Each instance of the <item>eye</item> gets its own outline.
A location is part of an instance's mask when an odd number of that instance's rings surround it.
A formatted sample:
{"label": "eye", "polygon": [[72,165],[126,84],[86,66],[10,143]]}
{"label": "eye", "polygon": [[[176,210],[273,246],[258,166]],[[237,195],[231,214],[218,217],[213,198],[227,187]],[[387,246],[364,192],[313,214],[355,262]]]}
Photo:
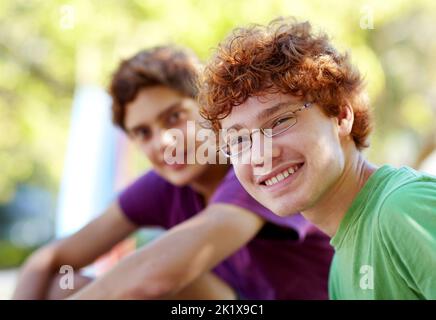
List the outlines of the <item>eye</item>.
{"label": "eye", "polygon": [[151,130],[148,128],[136,128],[131,134],[131,135],[134,140],[141,141],[145,141],[150,139],[151,135]]}
{"label": "eye", "polygon": [[168,116],[168,117],[166,121],[168,126],[173,126],[178,124],[184,117],[185,112],[181,110],[177,110],[173,112]]}
{"label": "eye", "polygon": [[271,129],[273,129],[280,126],[280,127],[289,124],[293,123],[295,118],[295,117],[291,115],[289,116],[285,116],[280,118],[273,122],[272,126],[271,124]]}
{"label": "eye", "polygon": [[240,144],[246,141],[246,138],[243,136],[235,136],[237,137],[232,137],[229,142],[229,145],[232,146]]}
{"label": "eye", "polygon": [[180,119],[180,112],[178,111],[173,113],[172,113],[169,118],[169,122],[174,122]]}
{"label": "eye", "polygon": [[245,135],[241,135],[239,136],[233,137],[229,142],[228,147],[232,154],[233,153],[239,153],[246,148],[251,144],[250,136]]}

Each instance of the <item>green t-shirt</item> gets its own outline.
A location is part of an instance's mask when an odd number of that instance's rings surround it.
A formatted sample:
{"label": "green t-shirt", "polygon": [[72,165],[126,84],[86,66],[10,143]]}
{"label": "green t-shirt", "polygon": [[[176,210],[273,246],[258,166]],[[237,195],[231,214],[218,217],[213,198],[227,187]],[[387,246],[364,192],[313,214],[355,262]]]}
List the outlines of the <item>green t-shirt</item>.
{"label": "green t-shirt", "polygon": [[336,251],[330,271],[329,290],[331,299],[436,299],[436,177],[419,172],[407,167],[398,169],[385,165],[372,174],[349,208],[331,242]]}

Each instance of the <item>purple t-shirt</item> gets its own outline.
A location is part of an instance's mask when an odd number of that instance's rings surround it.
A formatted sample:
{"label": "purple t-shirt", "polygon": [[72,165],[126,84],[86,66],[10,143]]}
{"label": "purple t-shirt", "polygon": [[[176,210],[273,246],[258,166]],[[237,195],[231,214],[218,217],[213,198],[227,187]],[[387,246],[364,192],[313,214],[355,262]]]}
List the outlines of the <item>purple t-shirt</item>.
{"label": "purple t-shirt", "polygon": [[[232,204],[248,210],[266,220],[266,224],[250,242],[214,268],[213,272],[235,289],[245,299],[328,299],[327,283],[329,268],[333,253],[328,237],[308,222],[299,214],[288,217],[279,217],[261,205],[247,193],[236,178],[234,171],[230,169],[212,197],[209,205],[216,203]],[[141,226],[159,226],[168,229],[194,216],[205,208],[203,198],[190,187],[176,187],[162,178],[155,171],[149,171],[121,193],[119,203],[124,214],[134,223]]]}

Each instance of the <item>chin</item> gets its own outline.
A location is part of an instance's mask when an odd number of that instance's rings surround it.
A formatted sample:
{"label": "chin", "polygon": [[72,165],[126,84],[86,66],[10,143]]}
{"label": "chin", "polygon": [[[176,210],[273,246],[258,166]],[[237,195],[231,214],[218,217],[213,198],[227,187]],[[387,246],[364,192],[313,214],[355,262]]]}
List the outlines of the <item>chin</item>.
{"label": "chin", "polygon": [[295,199],[291,199],[290,193],[279,198],[275,198],[267,197],[263,194],[259,194],[254,198],[258,199],[258,202],[278,216],[285,217],[293,215],[302,211],[303,206],[299,204]]}
{"label": "chin", "polygon": [[282,217],[290,216],[300,212],[302,211],[300,207],[293,204],[283,204],[277,208],[277,212],[276,214]]}
{"label": "chin", "polygon": [[192,180],[192,179],[189,175],[179,174],[166,174],[164,177],[167,181],[176,186],[181,187],[188,185]]}
{"label": "chin", "polygon": [[292,215],[293,213],[288,210],[285,209],[280,207],[281,208],[270,208],[271,211],[276,215],[280,217],[286,217]]}
{"label": "chin", "polygon": [[273,204],[266,208],[268,208],[275,214],[281,217],[286,217],[294,214],[299,212],[299,210],[293,205],[278,202],[276,199],[275,201],[272,201],[268,203]]}
{"label": "chin", "polygon": [[188,185],[194,181],[194,180],[202,173],[197,171],[195,167],[188,165],[188,166],[181,170],[173,170],[165,168],[160,170],[160,173],[162,177],[172,184],[176,186],[181,187]]}

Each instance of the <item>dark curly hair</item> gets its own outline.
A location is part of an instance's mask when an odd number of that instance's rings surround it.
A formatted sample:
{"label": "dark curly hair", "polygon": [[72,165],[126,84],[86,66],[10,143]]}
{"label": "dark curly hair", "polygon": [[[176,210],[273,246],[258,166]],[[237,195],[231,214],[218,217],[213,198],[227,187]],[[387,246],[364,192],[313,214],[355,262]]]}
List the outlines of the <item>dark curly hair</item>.
{"label": "dark curly hair", "polygon": [[129,59],[122,61],[117,69],[114,73],[109,88],[109,92],[112,98],[112,117],[114,124],[125,130],[124,124],[126,109],[126,105],[134,100],[140,90],[149,87],[161,85],[168,87],[177,91],[188,97],[196,98],[198,91],[198,76],[200,63],[196,55],[191,51],[173,46],[168,45],[166,46],[160,46],[141,51]]}
{"label": "dark curly hair", "polygon": [[235,29],[218,47],[215,53],[206,66],[202,76],[199,97],[202,116],[211,121],[216,130],[220,127],[219,121],[228,116],[233,108],[245,102],[249,97],[270,93],[283,93],[292,95],[320,105],[327,116],[338,116],[345,105],[350,105],[354,112],[354,122],[351,134],[358,149],[368,146],[367,139],[372,127],[371,116],[362,78],[358,70],[352,66],[348,55],[339,53],[331,44],[325,33],[315,34],[309,22],[298,22],[292,18],[278,18],[266,26],[254,25],[244,28]]}

